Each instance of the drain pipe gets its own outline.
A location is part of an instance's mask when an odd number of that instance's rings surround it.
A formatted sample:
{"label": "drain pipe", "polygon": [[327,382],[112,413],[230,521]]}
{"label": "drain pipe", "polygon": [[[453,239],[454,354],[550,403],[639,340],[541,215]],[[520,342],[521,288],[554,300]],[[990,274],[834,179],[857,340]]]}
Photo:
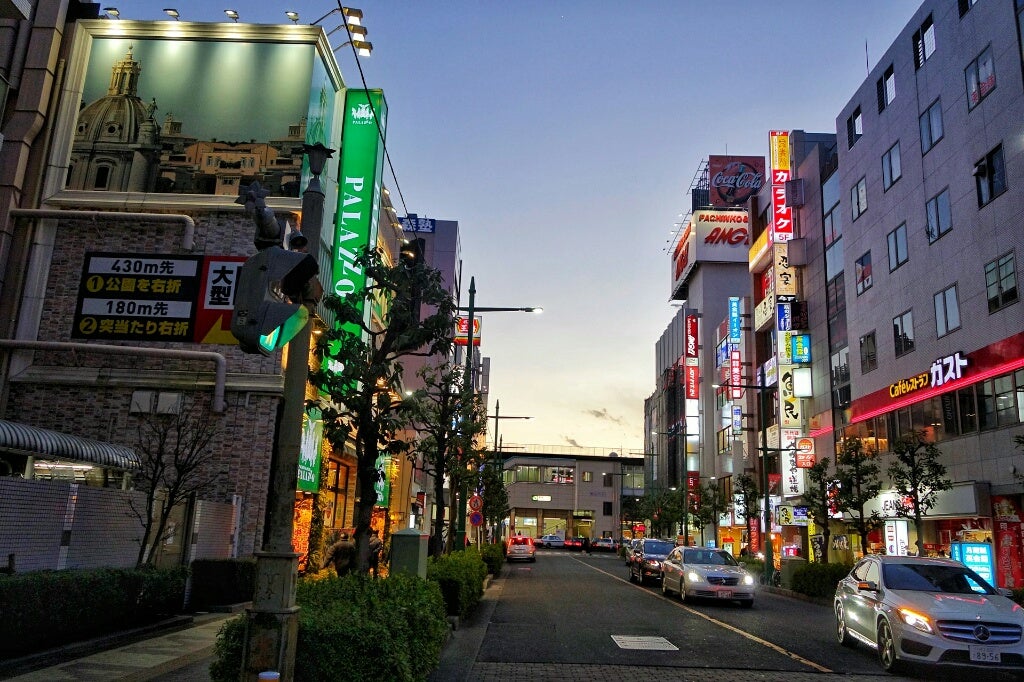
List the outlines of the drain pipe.
{"label": "drain pipe", "polygon": [[214,412],[222,413],[226,411],[225,395],[226,375],[226,359],[222,354],[213,352],[123,346],[114,346],[85,343],[18,340],[14,339],[0,339],[0,348],[8,348],[38,350],[68,350],[137,356],[173,358],[211,361],[215,363],[215,383],[212,408]]}
{"label": "drain pipe", "polygon": [[184,228],[184,233],[182,245],[184,250],[191,252],[194,244],[195,223],[191,216],[180,214],[129,213],[114,211],[92,211],[45,209],[13,208],[8,211],[11,216],[20,216],[47,219],[80,219],[149,222],[159,222],[182,223]]}

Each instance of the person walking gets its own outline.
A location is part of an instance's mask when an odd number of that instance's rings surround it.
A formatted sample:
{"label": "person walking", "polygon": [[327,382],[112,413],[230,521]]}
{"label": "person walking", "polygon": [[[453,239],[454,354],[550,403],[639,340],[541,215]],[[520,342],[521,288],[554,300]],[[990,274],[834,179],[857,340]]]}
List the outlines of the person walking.
{"label": "person walking", "polygon": [[357,556],[355,543],[350,540],[347,533],[343,532],[340,535],[340,539],[328,548],[326,556],[326,562],[334,566],[335,571],[339,577],[346,575],[355,570]]}
{"label": "person walking", "polygon": [[591,542],[589,536],[584,536],[582,543],[583,550],[587,555],[591,555]]}
{"label": "person walking", "polygon": [[369,548],[369,569],[373,577],[379,577],[379,564],[383,547],[383,543],[379,537],[379,531],[373,529],[368,542]]}

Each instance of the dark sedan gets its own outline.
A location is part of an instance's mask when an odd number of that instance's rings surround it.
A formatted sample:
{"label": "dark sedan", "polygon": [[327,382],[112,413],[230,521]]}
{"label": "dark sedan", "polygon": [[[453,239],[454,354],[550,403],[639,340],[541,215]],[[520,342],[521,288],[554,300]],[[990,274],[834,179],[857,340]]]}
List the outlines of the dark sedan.
{"label": "dark sedan", "polygon": [[672,542],[664,540],[645,538],[638,543],[634,548],[632,560],[629,565],[629,579],[642,585],[649,579],[660,581],[662,573],[662,563],[675,546]]}

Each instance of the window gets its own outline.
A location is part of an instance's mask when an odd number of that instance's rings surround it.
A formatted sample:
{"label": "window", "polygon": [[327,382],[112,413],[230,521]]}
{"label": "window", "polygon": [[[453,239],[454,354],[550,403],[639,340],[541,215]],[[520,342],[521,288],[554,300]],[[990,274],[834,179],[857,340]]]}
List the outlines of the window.
{"label": "window", "polygon": [[867,210],[866,185],[866,178],[862,177],[851,190],[851,211],[853,220],[855,220]]}
{"label": "window", "polygon": [[861,337],[859,342],[860,344],[861,370],[863,375],[877,368],[878,364],[877,359],[876,333],[873,331]]}
{"label": "window", "polygon": [[861,294],[872,286],[871,265],[871,255],[869,251],[855,261],[856,289],[857,295]]}
{"label": "window", "polygon": [[926,153],[936,145],[943,137],[943,127],[940,100],[936,100],[919,118],[921,137],[922,153]]}
{"label": "window", "polygon": [[613,475],[609,473],[602,473],[602,483],[603,487],[613,487]]}
{"label": "window", "polygon": [[898,357],[914,350],[914,337],[912,317],[912,310],[893,318],[894,345],[896,357]]}
{"label": "window", "polygon": [[894,230],[888,234],[888,251],[889,265],[890,273],[908,260],[907,239],[907,232],[906,223],[903,223]]}
{"label": "window", "polygon": [[536,466],[525,466],[521,465],[516,467],[516,482],[540,482],[540,467]]}
{"label": "window", "polygon": [[958,5],[959,15],[961,19],[978,0],[958,0]]}
{"label": "window", "polygon": [[986,264],[985,269],[986,286],[989,312],[991,313],[1017,301],[1018,297],[1015,274],[1015,267],[1014,254],[1010,253]]}
{"label": "window", "polygon": [[1001,144],[985,156],[985,158],[976,162],[974,172],[979,208],[984,206],[1006,191],[1006,179],[1002,148]]}
{"label": "window", "polygon": [[603,505],[603,516],[613,516],[613,502],[606,501],[602,503]]}
{"label": "window", "polygon": [[977,106],[995,87],[996,83],[991,44],[965,69],[965,75],[969,110]]}
{"label": "window", "polygon": [[876,83],[878,106],[878,112],[881,113],[894,100],[896,92],[895,85],[894,68],[891,64],[885,71],[882,77]]}
{"label": "window", "polygon": [[941,337],[961,327],[957,296],[957,287],[955,284],[934,295],[937,337]]}
{"label": "window", "polygon": [[924,64],[934,53],[936,48],[935,43],[935,33],[934,24],[930,14],[922,24],[920,28],[913,34],[913,44],[915,68],[920,69]]}
{"label": "window", "polygon": [[863,121],[860,106],[853,113],[847,121],[848,143],[850,149],[863,134]]}
{"label": "window", "polygon": [[581,473],[583,477],[583,482],[588,482],[586,483],[592,482],[593,478],[593,472],[591,471],[585,471]]}
{"label": "window", "polygon": [[95,176],[94,189],[99,190],[105,190],[109,188],[109,184],[111,171],[111,167],[106,165],[102,165],[97,167]]}
{"label": "window", "polygon": [[883,156],[882,164],[883,189],[888,190],[901,176],[901,168],[899,144],[897,141]]}
{"label": "window", "polygon": [[927,222],[926,232],[928,236],[929,242],[933,242],[951,230],[952,226],[951,221],[951,216],[948,187],[926,203]]}

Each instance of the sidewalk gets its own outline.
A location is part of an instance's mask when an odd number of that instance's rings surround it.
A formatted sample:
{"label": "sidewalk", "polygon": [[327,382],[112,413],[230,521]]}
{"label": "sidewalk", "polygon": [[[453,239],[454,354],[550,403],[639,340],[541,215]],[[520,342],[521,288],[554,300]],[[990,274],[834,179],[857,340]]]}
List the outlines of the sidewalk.
{"label": "sidewalk", "polygon": [[[11,677],[0,672],[0,678],[14,682],[58,682],[65,681],[88,682],[140,682],[153,679],[172,671],[180,669],[212,656],[217,634],[225,621],[240,614],[227,613],[198,614],[188,623],[169,631],[153,634],[141,634],[143,639],[111,649],[101,650],[104,645],[102,640],[95,640],[91,649],[97,653],[83,654],[78,657]],[[71,653],[58,651],[51,652],[53,657],[67,658]],[[31,659],[41,658],[35,655],[22,660],[25,666],[31,665]],[[18,663],[7,661],[4,666],[9,670],[9,664]]]}

